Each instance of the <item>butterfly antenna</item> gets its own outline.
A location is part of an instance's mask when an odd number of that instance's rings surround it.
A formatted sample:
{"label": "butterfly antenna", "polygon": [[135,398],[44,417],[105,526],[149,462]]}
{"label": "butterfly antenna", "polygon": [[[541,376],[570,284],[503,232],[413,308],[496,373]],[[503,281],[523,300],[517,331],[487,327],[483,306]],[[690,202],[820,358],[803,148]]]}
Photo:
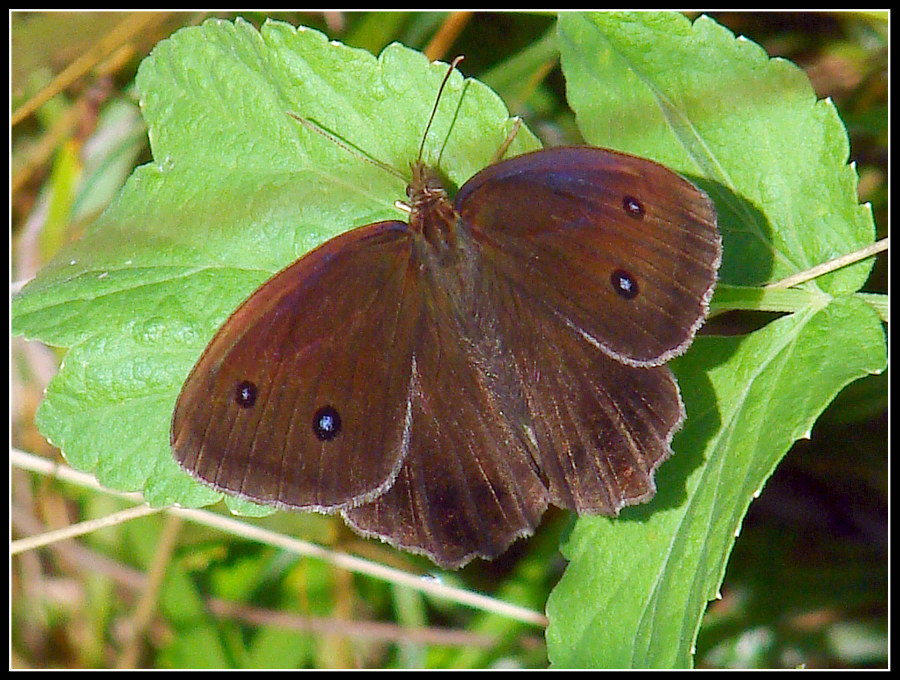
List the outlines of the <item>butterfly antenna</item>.
{"label": "butterfly antenna", "polygon": [[287,115],[294,119],[309,130],[320,135],[350,154],[362,160],[382,169],[399,178],[406,181],[404,174],[391,166],[371,156],[364,151],[346,142],[342,139],[313,122],[294,113],[287,111]]}
{"label": "butterfly antenna", "polygon": [[444,89],[454,69],[464,59],[464,55],[459,55],[452,61],[439,89],[434,106],[432,111],[421,142],[417,161],[421,162],[424,149],[424,145],[434,118]]}

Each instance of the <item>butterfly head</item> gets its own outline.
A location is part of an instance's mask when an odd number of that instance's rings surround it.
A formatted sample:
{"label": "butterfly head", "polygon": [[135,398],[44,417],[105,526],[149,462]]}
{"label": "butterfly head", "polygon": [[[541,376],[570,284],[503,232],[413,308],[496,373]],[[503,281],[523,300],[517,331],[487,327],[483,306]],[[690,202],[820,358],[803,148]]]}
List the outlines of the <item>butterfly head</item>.
{"label": "butterfly head", "polygon": [[409,224],[414,232],[422,235],[427,243],[441,253],[452,249],[455,243],[454,228],[460,216],[450,201],[443,182],[438,173],[419,160],[411,164],[412,178],[406,189],[411,208]]}

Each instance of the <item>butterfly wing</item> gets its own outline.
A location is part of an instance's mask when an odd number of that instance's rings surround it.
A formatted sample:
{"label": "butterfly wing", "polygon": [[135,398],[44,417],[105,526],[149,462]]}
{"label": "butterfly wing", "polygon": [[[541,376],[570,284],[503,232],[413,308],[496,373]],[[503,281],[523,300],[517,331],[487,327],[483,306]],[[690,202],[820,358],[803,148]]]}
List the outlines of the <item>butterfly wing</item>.
{"label": "butterfly wing", "polygon": [[660,365],[685,349],[705,317],[722,254],[714,207],[707,195],[670,170],[651,161],[608,150],[585,147],[562,147],[526,154],[497,164],[480,172],[461,188],[455,206],[499,272],[549,312],[557,315],[616,360],[635,365]]}
{"label": "butterfly wing", "polygon": [[257,502],[292,508],[331,510],[368,501],[390,486],[398,472],[409,445],[409,392],[411,377],[411,329],[417,322],[419,277],[409,270],[411,236],[406,223],[382,222],[349,232],[324,244],[266,282],[227,320],[203,353],[181,390],[172,423],[171,442],[176,460],[188,473],[217,488]]}

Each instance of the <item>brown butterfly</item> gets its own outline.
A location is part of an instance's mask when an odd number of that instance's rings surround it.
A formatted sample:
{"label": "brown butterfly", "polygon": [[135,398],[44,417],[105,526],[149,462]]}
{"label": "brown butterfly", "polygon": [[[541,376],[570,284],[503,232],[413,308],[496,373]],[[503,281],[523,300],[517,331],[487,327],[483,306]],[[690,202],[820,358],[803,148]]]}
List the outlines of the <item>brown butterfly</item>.
{"label": "brown butterfly", "polygon": [[686,350],[706,316],[722,254],[715,210],[705,192],[656,162],[609,150],[587,147],[560,147],[530,153],[491,165],[465,183],[452,203],[436,173],[417,159],[408,188],[410,222],[384,221],[346,232],[309,253],[258,288],[221,327],[191,372],[177,401],[170,436],[175,459],[189,474],[219,490],[260,503],[289,509],[339,512],[357,532],[430,557],[438,565],[455,568],[475,557],[496,558],[518,537],[532,533],[549,503],[581,513],[617,514],[623,506],[647,501],[655,492],[654,471],[671,454],[670,443],[685,416],[676,380],[665,362]]}

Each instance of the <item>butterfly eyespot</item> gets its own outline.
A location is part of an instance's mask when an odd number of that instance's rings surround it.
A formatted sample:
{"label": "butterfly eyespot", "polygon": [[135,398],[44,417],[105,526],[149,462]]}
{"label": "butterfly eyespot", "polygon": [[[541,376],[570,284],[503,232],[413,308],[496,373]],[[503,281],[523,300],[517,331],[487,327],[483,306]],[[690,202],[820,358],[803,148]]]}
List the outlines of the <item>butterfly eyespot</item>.
{"label": "butterfly eyespot", "polygon": [[329,404],[318,409],[314,414],[312,424],[313,432],[320,441],[331,441],[341,432],[341,418],[339,412]]}
{"label": "butterfly eyespot", "polygon": [[235,402],[241,407],[249,409],[254,406],[258,393],[258,389],[256,385],[249,381],[243,381],[237,385],[235,392]]}
{"label": "butterfly eyespot", "polygon": [[635,298],[639,294],[638,285],[636,280],[631,274],[624,270],[619,269],[613,272],[611,276],[611,282],[614,289],[620,296],[628,300]]}
{"label": "butterfly eyespot", "polygon": [[645,211],[642,203],[637,199],[631,196],[625,196],[623,199],[623,208],[629,216],[635,219],[642,219]]}

